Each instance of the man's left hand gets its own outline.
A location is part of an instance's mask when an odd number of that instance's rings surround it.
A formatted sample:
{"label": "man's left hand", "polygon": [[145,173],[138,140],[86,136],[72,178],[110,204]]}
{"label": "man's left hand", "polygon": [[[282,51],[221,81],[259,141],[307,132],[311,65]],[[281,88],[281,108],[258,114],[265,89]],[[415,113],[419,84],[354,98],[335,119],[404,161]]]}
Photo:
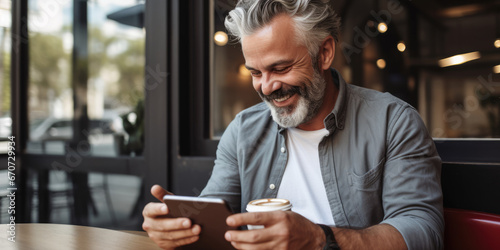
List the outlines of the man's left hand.
{"label": "man's left hand", "polygon": [[299,214],[289,211],[274,211],[272,212],[252,212],[236,214],[229,216],[226,221],[227,225],[236,227],[247,225],[265,225],[264,229],[249,230],[241,231],[228,231],[225,235],[226,240],[231,242],[234,247],[238,249],[322,249],[325,242],[325,237],[321,228],[304,217]]}

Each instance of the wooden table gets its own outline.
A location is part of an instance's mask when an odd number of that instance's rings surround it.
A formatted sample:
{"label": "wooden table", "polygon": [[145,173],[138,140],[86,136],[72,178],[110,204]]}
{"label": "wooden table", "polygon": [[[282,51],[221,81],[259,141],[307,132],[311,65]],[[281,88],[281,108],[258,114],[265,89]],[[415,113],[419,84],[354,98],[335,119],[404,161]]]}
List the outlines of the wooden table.
{"label": "wooden table", "polygon": [[4,224],[0,225],[0,249],[5,250],[32,250],[46,250],[63,249],[67,250],[78,249],[92,250],[113,249],[129,249],[137,250],[160,249],[147,235],[145,232],[136,231],[118,231],[93,227],[55,224],[40,224],[35,223],[31,224],[16,224],[15,229],[15,242],[8,241],[9,233],[9,225]]}

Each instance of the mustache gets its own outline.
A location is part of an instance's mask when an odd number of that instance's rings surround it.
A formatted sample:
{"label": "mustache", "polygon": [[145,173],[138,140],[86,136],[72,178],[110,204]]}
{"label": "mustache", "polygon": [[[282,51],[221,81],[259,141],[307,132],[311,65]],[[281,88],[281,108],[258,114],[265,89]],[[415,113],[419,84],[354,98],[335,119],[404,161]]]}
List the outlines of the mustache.
{"label": "mustache", "polygon": [[269,95],[267,95],[263,94],[262,90],[259,90],[258,93],[261,98],[265,101],[271,102],[273,99],[277,99],[282,98],[286,96],[290,96],[296,94],[302,95],[302,92],[300,87],[296,86],[291,86],[286,89],[283,88],[283,87],[277,90],[276,90]]}

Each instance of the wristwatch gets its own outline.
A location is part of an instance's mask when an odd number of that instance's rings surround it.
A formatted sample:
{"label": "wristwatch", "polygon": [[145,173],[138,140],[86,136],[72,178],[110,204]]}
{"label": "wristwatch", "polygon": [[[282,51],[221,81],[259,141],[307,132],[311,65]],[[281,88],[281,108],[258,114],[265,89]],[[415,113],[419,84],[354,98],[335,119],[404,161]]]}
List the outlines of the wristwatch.
{"label": "wristwatch", "polygon": [[335,239],[334,234],[332,230],[329,226],[321,224],[316,224],[319,225],[324,232],[326,241],[323,250],[340,250],[340,248],[336,240]]}

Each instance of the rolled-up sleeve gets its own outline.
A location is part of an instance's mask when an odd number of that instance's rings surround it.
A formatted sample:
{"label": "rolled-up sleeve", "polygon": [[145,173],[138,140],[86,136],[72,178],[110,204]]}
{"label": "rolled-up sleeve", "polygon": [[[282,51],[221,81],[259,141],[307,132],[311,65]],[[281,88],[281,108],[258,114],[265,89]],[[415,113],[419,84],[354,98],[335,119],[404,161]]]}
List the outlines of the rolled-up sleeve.
{"label": "rolled-up sleeve", "polygon": [[428,133],[423,122],[417,112],[412,108],[408,106],[401,109],[390,123],[387,141],[387,160],[385,165],[382,196],[383,194],[384,219],[381,223],[392,225],[401,233],[409,249],[441,249],[443,245],[444,221],[443,217],[442,192],[440,181],[441,169],[441,162],[432,139]]}

